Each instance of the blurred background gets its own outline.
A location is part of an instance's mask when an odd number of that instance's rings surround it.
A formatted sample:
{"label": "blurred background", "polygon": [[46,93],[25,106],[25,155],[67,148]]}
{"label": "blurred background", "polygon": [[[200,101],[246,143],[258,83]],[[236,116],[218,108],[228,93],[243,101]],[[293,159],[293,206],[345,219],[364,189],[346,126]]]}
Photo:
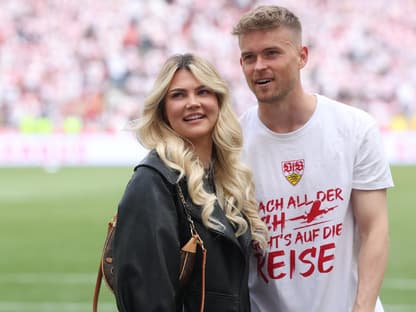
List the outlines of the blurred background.
{"label": "blurred background", "polygon": [[[89,311],[96,271],[108,221],[114,212],[134,165],[142,158],[145,152],[130,134],[123,130],[127,122],[138,117],[144,97],[152,85],[163,61],[173,53],[193,52],[205,57],[213,64],[230,85],[234,109],[239,115],[256,101],[246,86],[240,67],[237,40],[231,34],[232,27],[243,13],[257,4],[276,4],[286,6],[299,15],[304,27],[304,43],[310,47],[310,57],[302,76],[306,88],[363,109],[376,118],[383,136],[386,153],[392,166],[396,187],[390,191],[389,200],[391,225],[392,251],[382,295],[387,311],[416,311],[416,257],[411,236],[416,215],[413,191],[416,180],[416,45],[416,0],[344,0],[257,1],[253,0],[82,0],[0,0],[0,212],[0,245],[3,249],[0,258],[0,311]],[[104,288],[101,311],[116,311],[111,294]]]}
{"label": "blurred background", "polygon": [[[0,134],[15,144],[3,144],[0,148],[0,164],[10,165],[16,163],[97,163],[106,153],[105,143],[93,143],[108,139],[103,134],[119,135],[127,120],[138,117],[143,98],[151,86],[162,62],[173,53],[195,52],[209,59],[228,82],[232,91],[234,109],[239,114],[255,103],[254,97],[246,86],[239,64],[239,52],[236,39],[230,34],[233,25],[241,14],[255,4],[277,1],[231,0],[206,1],[174,0],[84,0],[0,0]],[[299,0],[278,2],[294,10],[301,18],[304,28],[304,43],[310,47],[310,60],[303,72],[303,79],[307,88],[366,110],[376,118],[386,138],[387,151],[392,162],[416,162],[416,149],[415,136],[405,132],[416,130],[416,19],[413,15],[416,5],[414,0],[380,1],[364,1]],[[119,160],[113,154],[101,161],[126,163],[130,144],[121,139],[117,153]],[[54,134],[51,141],[40,141],[30,136],[23,138],[14,134]],[[93,139],[83,136],[86,142],[70,140],[61,134],[94,134]],[[100,151],[101,157],[96,158],[91,150]]]}

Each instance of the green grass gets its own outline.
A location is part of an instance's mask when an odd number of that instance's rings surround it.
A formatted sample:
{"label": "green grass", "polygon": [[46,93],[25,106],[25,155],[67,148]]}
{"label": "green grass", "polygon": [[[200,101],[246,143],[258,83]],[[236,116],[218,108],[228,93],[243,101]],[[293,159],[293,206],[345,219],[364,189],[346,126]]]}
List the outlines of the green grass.
{"label": "green grass", "polygon": [[[91,311],[91,302],[100,253],[105,236],[107,223],[113,214],[131,173],[131,168],[110,168],[64,168],[54,173],[48,173],[40,168],[0,168],[0,244],[1,248],[0,265],[0,312],[10,312]],[[392,167],[396,187],[389,191],[389,200],[391,239],[391,249],[388,269],[381,293],[386,312],[395,312],[416,311],[416,253],[413,240],[413,225],[416,219],[416,211],[411,190],[416,180],[416,167],[402,167]],[[116,311],[112,295],[103,284],[99,311]]]}
{"label": "green grass", "polygon": [[384,303],[400,305],[413,305],[408,309],[404,308],[399,311],[416,311],[416,252],[414,240],[416,213],[415,198],[414,194],[416,178],[416,166],[397,166],[392,168],[395,187],[388,192],[389,215],[390,225],[390,253],[388,266],[381,294]]}
{"label": "green grass", "polygon": [[[0,311],[43,311],[91,311],[90,306],[100,254],[106,231],[106,224],[115,211],[119,199],[131,174],[131,168],[65,168],[53,174],[47,173],[41,168],[0,169],[0,205],[1,209],[0,228],[0,245],[2,249],[0,260]],[[113,302],[111,295],[104,285],[100,302]],[[106,305],[101,311],[116,311],[113,306]]]}

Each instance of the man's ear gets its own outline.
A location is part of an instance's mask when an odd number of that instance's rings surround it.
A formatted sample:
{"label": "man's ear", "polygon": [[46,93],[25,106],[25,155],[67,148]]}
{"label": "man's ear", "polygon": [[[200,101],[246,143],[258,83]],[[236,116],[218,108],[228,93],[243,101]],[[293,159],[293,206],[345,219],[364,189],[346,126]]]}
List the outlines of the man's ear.
{"label": "man's ear", "polygon": [[301,69],[307,64],[308,60],[308,54],[309,52],[307,47],[306,46],[302,46],[300,49],[299,54],[299,69]]}

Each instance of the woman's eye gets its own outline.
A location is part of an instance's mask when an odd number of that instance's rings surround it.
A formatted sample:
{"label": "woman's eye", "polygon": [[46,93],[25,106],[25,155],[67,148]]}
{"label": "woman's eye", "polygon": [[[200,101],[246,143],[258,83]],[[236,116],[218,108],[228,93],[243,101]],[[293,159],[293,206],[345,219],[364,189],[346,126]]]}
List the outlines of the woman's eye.
{"label": "woman's eye", "polygon": [[207,89],[201,89],[201,91],[200,89],[198,93],[201,95],[204,95],[211,94],[211,90]]}
{"label": "woman's eye", "polygon": [[175,93],[171,93],[171,98],[175,98],[173,99],[177,98],[181,98],[183,95],[183,93],[182,92],[173,92]]}

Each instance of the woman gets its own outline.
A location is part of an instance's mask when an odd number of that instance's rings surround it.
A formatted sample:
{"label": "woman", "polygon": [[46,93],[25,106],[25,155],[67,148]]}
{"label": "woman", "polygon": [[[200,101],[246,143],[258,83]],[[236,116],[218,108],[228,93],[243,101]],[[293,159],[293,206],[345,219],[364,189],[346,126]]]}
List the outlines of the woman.
{"label": "woman", "polygon": [[151,151],[136,169],[119,204],[117,229],[115,234],[114,249],[117,305],[120,311],[198,311],[201,300],[201,285],[202,255],[198,253],[190,280],[183,288],[179,287],[180,248],[190,237],[189,228],[182,205],[178,199],[177,184],[181,187],[197,230],[207,250],[204,311],[249,311],[248,280],[248,260],[251,241],[264,250],[266,246],[266,227],[258,217],[250,173],[239,160],[242,138],[238,121],[230,106],[228,88],[213,67],[203,59],[191,54],[170,57],[163,66],[153,88],[144,103],[142,115],[134,129],[140,142]]}

